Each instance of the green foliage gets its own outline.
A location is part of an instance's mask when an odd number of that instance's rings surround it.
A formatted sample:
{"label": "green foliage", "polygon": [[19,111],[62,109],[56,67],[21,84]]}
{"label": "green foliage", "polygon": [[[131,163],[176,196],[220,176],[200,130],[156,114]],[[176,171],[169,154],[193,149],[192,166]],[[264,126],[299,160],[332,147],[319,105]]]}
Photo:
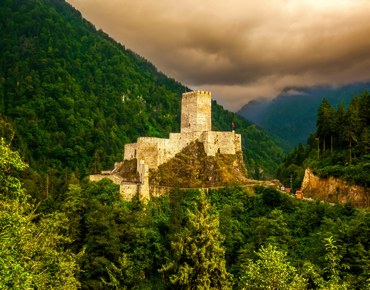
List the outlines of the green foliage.
{"label": "green foliage", "polygon": [[18,152],[13,152],[5,142],[4,138],[0,138],[0,183],[1,185],[0,190],[1,200],[12,200],[23,201],[25,194],[24,189],[21,188],[21,184],[19,180],[11,175],[13,170],[21,171],[27,169],[28,165],[24,163],[20,157]]}
{"label": "green foliage", "polygon": [[273,208],[279,207],[281,202],[281,193],[277,190],[274,188],[270,187],[270,188],[265,189],[262,194],[262,198],[265,204]]}
{"label": "green foliage", "polygon": [[306,282],[304,278],[298,276],[297,271],[286,259],[287,254],[282,252],[278,251],[276,247],[269,244],[266,248],[262,247],[256,254],[259,259],[255,262],[250,259],[244,267],[240,283],[244,289],[268,289],[272,290],[283,289],[306,289]]}
{"label": "green foliage", "polygon": [[82,253],[75,255],[69,250],[64,250],[64,246],[69,244],[72,240],[67,236],[63,235],[68,221],[65,214],[59,213],[37,216],[35,212],[36,208],[26,201],[27,197],[17,178],[8,175],[14,170],[22,170],[28,166],[20,158],[18,153],[10,150],[1,138],[0,145],[0,193],[1,197],[0,202],[0,289],[78,289],[80,285],[76,277],[79,271],[77,260]]}
{"label": "green foliage", "polygon": [[201,194],[197,204],[194,204],[194,212],[188,209],[187,214],[188,218],[183,228],[180,232],[174,234],[171,244],[171,255],[168,261],[160,271],[167,274],[172,285],[178,289],[231,289],[229,280],[231,276],[226,270],[224,256],[225,251],[221,245],[223,238],[218,230],[219,224],[218,215],[212,214],[212,210],[204,194]]}

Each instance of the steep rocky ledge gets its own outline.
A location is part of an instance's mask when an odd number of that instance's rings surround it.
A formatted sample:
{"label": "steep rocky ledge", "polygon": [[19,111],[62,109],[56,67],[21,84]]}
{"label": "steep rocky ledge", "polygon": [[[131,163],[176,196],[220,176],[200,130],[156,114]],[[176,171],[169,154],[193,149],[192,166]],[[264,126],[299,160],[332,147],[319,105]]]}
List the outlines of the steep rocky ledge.
{"label": "steep rocky ledge", "polygon": [[343,204],[351,202],[358,208],[369,207],[369,197],[370,193],[369,189],[360,186],[347,184],[346,182],[339,179],[331,176],[328,178],[321,178],[313,174],[312,170],[310,168],[306,168],[304,178],[302,184],[301,189],[306,197],[316,198],[330,202],[337,202]]}

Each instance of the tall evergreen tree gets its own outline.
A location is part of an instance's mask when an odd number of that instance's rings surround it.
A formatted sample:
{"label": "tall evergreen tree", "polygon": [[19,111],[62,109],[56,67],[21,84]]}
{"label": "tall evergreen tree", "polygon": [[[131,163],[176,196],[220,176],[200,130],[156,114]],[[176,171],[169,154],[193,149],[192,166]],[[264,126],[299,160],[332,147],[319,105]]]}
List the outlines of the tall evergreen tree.
{"label": "tall evergreen tree", "polygon": [[357,94],[352,100],[346,112],[345,117],[345,121],[346,121],[344,129],[344,133],[347,138],[348,142],[349,150],[349,160],[351,163],[352,159],[352,156],[354,144],[358,143],[359,135],[362,126],[361,125],[361,120],[359,114],[359,97]]}
{"label": "tall evergreen tree", "polygon": [[187,214],[187,220],[182,231],[176,234],[171,244],[172,255],[160,271],[167,275],[172,288],[181,289],[231,289],[230,281],[231,275],[226,271],[225,258],[225,250],[221,245],[224,239],[220,233],[219,228],[219,215],[212,213],[212,209],[203,192],[200,198],[194,206],[194,213],[188,209]]}
{"label": "tall evergreen tree", "polygon": [[332,137],[335,129],[334,122],[335,110],[328,101],[324,98],[318,110],[318,117],[316,125],[317,127],[317,132],[320,139],[322,140],[323,144],[323,150],[325,155],[326,145],[326,140],[329,136],[331,140],[331,151],[333,151],[332,144]]}

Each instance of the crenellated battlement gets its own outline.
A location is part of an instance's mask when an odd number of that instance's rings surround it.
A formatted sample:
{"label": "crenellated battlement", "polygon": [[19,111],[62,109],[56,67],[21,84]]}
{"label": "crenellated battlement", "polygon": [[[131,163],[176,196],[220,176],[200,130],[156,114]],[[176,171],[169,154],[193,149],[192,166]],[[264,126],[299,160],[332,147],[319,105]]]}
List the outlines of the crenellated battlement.
{"label": "crenellated battlement", "polygon": [[188,93],[183,93],[182,95],[183,99],[185,97],[190,97],[200,95],[207,95],[211,97],[211,92],[206,91],[196,90],[197,91],[186,92]]}

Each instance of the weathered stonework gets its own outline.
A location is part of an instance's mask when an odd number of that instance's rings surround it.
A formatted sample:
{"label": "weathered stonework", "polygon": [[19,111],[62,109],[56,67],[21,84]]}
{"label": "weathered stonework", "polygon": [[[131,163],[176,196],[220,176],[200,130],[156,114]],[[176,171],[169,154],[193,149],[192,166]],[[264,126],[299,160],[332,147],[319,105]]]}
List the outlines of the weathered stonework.
{"label": "weathered stonework", "polygon": [[[139,137],[136,143],[126,144],[124,150],[124,161],[137,159],[137,171],[140,177],[140,185],[135,184],[140,197],[146,199],[150,199],[149,173],[149,169],[156,169],[162,164],[168,161],[192,142],[197,141],[203,143],[205,153],[209,156],[214,156],[217,154],[236,154],[242,150],[241,143],[241,135],[234,132],[217,132],[211,131],[211,93],[204,91],[194,91],[182,94],[181,127],[181,133],[170,133],[169,139],[165,139],[152,137]],[[134,191],[134,185],[129,188],[127,182],[122,189],[128,191],[126,199],[130,199]],[[123,163],[117,163],[111,174],[118,174],[118,166]],[[157,196],[164,189],[155,190],[154,196]]]}
{"label": "weathered stonework", "polygon": [[97,182],[103,179],[103,178],[107,178],[111,180],[116,184],[121,184],[122,178],[121,180],[120,176],[109,174],[93,174],[95,175],[90,175],[90,181]]}
{"label": "weathered stonework", "polygon": [[139,193],[139,185],[137,184],[132,183],[128,182],[124,182],[120,184],[120,194],[123,200],[131,201],[134,196]]}
{"label": "weathered stonework", "polygon": [[310,168],[305,169],[305,173],[301,188],[305,197],[313,197],[330,202],[337,202],[343,204],[351,202],[356,207],[369,207],[369,193],[367,189],[361,186],[354,185],[350,185],[343,181],[339,179],[332,176],[325,178],[321,178],[313,174]]}
{"label": "weathered stonework", "polygon": [[181,126],[181,133],[201,132],[206,131],[211,131],[211,93],[206,91],[195,91],[191,92],[185,93],[182,96]]}

